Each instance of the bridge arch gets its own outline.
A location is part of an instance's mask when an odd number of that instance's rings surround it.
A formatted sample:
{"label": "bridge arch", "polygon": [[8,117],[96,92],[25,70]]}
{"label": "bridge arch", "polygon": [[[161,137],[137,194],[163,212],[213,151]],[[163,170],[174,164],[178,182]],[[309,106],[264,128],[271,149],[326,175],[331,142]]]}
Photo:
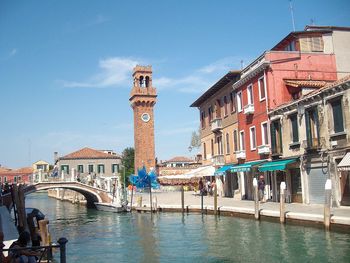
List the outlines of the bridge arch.
{"label": "bridge arch", "polygon": [[56,189],[58,188],[72,190],[79,193],[83,195],[87,201],[87,206],[90,207],[95,207],[94,203],[97,202],[110,202],[110,198],[107,192],[107,191],[100,189],[87,185],[77,182],[42,182],[40,183],[39,183],[28,186],[24,189],[25,195],[26,195],[42,190]]}

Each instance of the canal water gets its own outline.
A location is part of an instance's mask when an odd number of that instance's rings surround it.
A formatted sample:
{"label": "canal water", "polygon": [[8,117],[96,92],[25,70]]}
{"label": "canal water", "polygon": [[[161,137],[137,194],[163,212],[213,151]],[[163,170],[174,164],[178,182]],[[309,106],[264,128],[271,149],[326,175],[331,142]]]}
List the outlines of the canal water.
{"label": "canal water", "polygon": [[67,249],[67,262],[205,262],[340,262],[350,262],[350,235],[344,233],[326,232],[321,229],[290,225],[281,225],[277,223],[230,217],[217,217],[210,215],[171,213],[161,213],[156,215],[133,213],[121,214],[102,212],[47,197],[47,193],[37,193],[26,196],[26,206],[39,208],[50,221],[49,227],[53,240],[63,237],[68,238]]}

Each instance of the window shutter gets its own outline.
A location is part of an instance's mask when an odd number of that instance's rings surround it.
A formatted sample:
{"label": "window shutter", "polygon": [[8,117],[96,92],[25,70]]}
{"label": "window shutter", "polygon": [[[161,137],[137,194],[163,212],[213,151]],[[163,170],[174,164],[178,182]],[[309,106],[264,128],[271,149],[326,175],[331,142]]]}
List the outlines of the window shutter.
{"label": "window shutter", "polygon": [[341,100],[337,100],[331,103],[333,115],[333,119],[334,131],[335,133],[344,131],[343,116],[341,104]]}
{"label": "window shutter", "polygon": [[322,37],[313,37],[311,42],[311,45],[312,51],[317,52],[323,52],[323,42]]}
{"label": "window shutter", "polygon": [[274,121],[271,125],[271,130],[270,128],[271,136],[271,148],[273,153],[276,152],[276,134],[275,125]]}

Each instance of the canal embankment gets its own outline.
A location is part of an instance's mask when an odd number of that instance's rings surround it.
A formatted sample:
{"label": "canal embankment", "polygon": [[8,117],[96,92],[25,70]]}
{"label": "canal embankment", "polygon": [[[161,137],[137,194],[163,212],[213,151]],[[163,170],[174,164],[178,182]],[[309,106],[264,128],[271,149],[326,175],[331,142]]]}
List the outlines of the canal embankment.
{"label": "canal embankment", "polygon": [[[246,200],[238,200],[233,198],[217,197],[217,210],[215,211],[214,197],[210,196],[204,196],[202,206],[201,196],[195,195],[191,192],[184,192],[183,205],[182,204],[181,192],[156,192],[152,194],[152,208],[156,207],[158,211],[171,212],[182,212],[184,206],[184,212],[192,212],[210,214],[215,214],[229,216],[238,216],[255,218],[255,205],[254,201]],[[284,213],[285,219],[285,223],[298,223],[323,226],[324,222],[324,205],[320,204],[309,205],[296,203],[286,203]],[[350,207],[344,206],[339,207],[331,207],[330,212],[330,220],[331,228],[344,228],[350,230]],[[259,202],[259,220],[271,220],[280,221],[280,204],[276,202]],[[150,198],[149,193],[135,193],[133,197],[133,210],[139,207],[150,208]],[[142,197],[142,203],[139,202]]]}

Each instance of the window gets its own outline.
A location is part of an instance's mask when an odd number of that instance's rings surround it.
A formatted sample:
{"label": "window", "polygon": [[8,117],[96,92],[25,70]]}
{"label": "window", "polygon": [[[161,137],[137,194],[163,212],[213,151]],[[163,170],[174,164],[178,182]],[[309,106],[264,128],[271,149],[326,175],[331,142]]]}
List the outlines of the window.
{"label": "window", "polygon": [[298,123],[297,118],[298,120],[297,114],[294,114],[290,116],[291,130],[291,139],[292,143],[296,143],[299,142],[298,125]]}
{"label": "window", "polygon": [[206,161],[207,157],[206,154],[207,156],[206,151],[206,143],[203,143],[203,156]]}
{"label": "window", "polygon": [[241,151],[245,151],[245,146],[244,135],[244,131],[240,131],[240,149]]}
{"label": "window", "polygon": [[14,176],[14,183],[17,183],[17,176]]}
{"label": "window", "polygon": [[247,94],[248,104],[254,104],[253,97],[253,86],[251,83],[247,88]]}
{"label": "window", "polygon": [[18,176],[18,182],[21,182],[22,181],[22,177],[20,176]]}
{"label": "window", "polygon": [[230,95],[230,108],[231,112],[236,112],[236,94],[235,92],[231,92]]}
{"label": "window", "polygon": [[318,139],[319,133],[319,123],[318,119],[317,108],[312,108],[312,109],[305,111],[306,132],[307,138],[307,144],[308,148],[314,148],[318,146],[319,146],[319,137]]}
{"label": "window", "polygon": [[64,171],[65,174],[69,174],[69,165],[61,165],[61,171]]}
{"label": "window", "polygon": [[229,154],[230,152],[230,146],[229,139],[229,135],[230,134],[226,133],[226,154]]}
{"label": "window", "polygon": [[102,172],[102,175],[105,171],[104,166],[103,164],[99,164],[97,167],[97,172],[101,174]]}
{"label": "window", "polygon": [[265,123],[261,123],[261,131],[262,141],[262,145],[268,145],[268,137],[267,122],[263,122]]}
{"label": "window", "polygon": [[211,141],[211,156],[214,156],[214,142],[212,138]]}
{"label": "window", "polygon": [[237,93],[237,104],[238,112],[241,112],[243,108],[242,99],[242,93],[241,91]]}
{"label": "window", "polygon": [[259,95],[260,101],[264,100],[266,96],[265,95],[265,88],[264,77],[262,77],[258,79]]}
{"label": "window", "polygon": [[203,110],[201,113],[201,127],[204,128],[205,128],[205,113]]}
{"label": "window", "polygon": [[94,166],[95,165],[92,164],[88,165],[88,169],[89,173],[93,173],[94,171]]}
{"label": "window", "polygon": [[8,182],[7,181],[7,177],[5,175],[4,179],[4,183]]}
{"label": "window", "polygon": [[288,44],[285,48],[284,50],[287,51],[296,51],[295,46],[295,41],[292,41],[289,43]]}
{"label": "window", "polygon": [[300,51],[305,52],[323,52],[324,45],[323,44],[323,40],[321,36],[316,36],[318,37],[304,37],[299,39],[300,47]]}
{"label": "window", "polygon": [[250,127],[250,148],[251,150],[255,150],[256,148],[256,134],[255,127]]}
{"label": "window", "polygon": [[281,154],[282,152],[282,141],[281,128],[280,121],[278,120],[271,122],[271,130],[270,128],[271,134],[271,148],[272,154]]}
{"label": "window", "polygon": [[84,173],[84,166],[82,165],[78,165],[77,169],[79,173]]}
{"label": "window", "polygon": [[224,116],[227,116],[228,114],[228,103],[227,98],[228,97],[224,96]]}
{"label": "window", "polygon": [[237,130],[234,130],[233,135],[234,150],[234,152],[238,151],[238,141]]}
{"label": "window", "polygon": [[209,123],[213,120],[213,109],[211,105],[208,109],[208,113]]}
{"label": "window", "polygon": [[221,118],[221,100],[219,99],[217,99],[215,105],[215,117],[217,118]]}
{"label": "window", "polygon": [[334,133],[344,132],[344,127],[343,116],[341,99],[337,99],[330,102],[330,104],[332,108],[333,129]]}
{"label": "window", "polygon": [[219,136],[216,138],[217,142],[218,155],[222,155],[223,153],[223,149],[222,136]]}
{"label": "window", "polygon": [[111,169],[112,167],[112,173],[119,173],[119,164],[112,164]]}

